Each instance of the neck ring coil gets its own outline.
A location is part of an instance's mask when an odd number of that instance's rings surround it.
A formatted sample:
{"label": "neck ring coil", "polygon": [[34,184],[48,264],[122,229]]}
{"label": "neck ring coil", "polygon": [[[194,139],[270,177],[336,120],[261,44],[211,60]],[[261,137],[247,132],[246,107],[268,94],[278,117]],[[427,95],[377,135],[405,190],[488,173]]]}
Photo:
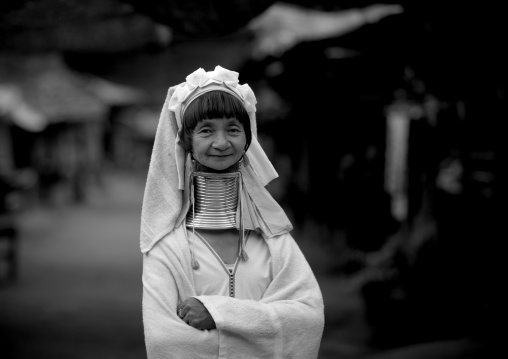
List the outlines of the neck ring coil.
{"label": "neck ring coil", "polygon": [[186,220],[186,226],[189,227],[207,229],[227,229],[236,227],[236,217],[238,206],[240,172],[224,173],[193,172],[191,176],[191,207],[187,213]]}

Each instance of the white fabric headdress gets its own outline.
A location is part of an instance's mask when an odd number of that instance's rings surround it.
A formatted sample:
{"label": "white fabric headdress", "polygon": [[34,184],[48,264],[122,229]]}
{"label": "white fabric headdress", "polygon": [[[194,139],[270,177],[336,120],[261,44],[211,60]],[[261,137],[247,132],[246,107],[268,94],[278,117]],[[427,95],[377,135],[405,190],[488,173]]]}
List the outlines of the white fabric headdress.
{"label": "white fabric headdress", "polygon": [[148,252],[156,242],[181,224],[189,207],[188,198],[189,179],[192,169],[190,158],[181,145],[177,134],[182,125],[182,114],[189,103],[202,94],[214,90],[221,90],[232,94],[242,101],[249,116],[252,134],[252,140],[243,164],[240,169],[244,183],[244,190],[242,204],[243,208],[245,228],[261,231],[267,238],[289,232],[293,227],[282,209],[264,187],[278,175],[257,140],[257,129],[255,113],[257,100],[248,84],[239,85],[238,73],[216,66],[215,70],[207,72],[200,68],[188,76],[185,82],[169,89],[161,114],[155,138],[144,194],[141,221],[140,246],[143,253]]}

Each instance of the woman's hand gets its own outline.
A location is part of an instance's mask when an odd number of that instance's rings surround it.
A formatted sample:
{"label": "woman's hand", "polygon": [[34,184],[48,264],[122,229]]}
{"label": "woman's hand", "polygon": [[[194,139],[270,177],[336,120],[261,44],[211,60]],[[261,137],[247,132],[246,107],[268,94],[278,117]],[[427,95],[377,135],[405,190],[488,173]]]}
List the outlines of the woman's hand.
{"label": "woman's hand", "polygon": [[177,312],[178,316],[188,324],[193,327],[200,330],[204,330],[215,329],[216,325],[214,320],[206,308],[197,298],[189,297],[177,306]]}

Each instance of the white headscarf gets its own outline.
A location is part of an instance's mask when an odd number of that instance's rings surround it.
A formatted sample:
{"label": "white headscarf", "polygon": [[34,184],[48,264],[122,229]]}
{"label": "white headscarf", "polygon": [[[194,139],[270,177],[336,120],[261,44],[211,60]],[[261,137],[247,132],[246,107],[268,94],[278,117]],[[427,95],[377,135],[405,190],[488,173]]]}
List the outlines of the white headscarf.
{"label": "white headscarf", "polygon": [[141,221],[140,246],[143,253],[148,252],[156,242],[182,224],[189,207],[189,180],[192,169],[190,158],[181,145],[178,133],[182,125],[182,115],[187,105],[202,94],[214,90],[221,90],[232,94],[242,101],[249,116],[252,134],[252,141],[244,157],[244,162],[240,167],[243,181],[242,210],[245,229],[259,230],[265,237],[271,237],[291,231],[292,225],[282,209],[264,187],[278,175],[257,140],[257,129],[255,113],[257,100],[248,84],[239,85],[238,73],[216,66],[215,70],[207,72],[200,68],[188,76],[185,82],[170,88],[162,110],[155,138],[144,194]]}

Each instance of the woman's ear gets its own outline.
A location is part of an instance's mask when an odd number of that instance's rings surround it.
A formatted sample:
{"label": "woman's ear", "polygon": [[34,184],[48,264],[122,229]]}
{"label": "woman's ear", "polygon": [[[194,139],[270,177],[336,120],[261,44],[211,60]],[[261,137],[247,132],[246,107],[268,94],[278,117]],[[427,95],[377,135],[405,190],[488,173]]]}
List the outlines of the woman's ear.
{"label": "woman's ear", "polygon": [[178,134],[180,141],[181,144],[183,148],[186,152],[192,153],[192,141],[185,135],[183,127],[178,133]]}

